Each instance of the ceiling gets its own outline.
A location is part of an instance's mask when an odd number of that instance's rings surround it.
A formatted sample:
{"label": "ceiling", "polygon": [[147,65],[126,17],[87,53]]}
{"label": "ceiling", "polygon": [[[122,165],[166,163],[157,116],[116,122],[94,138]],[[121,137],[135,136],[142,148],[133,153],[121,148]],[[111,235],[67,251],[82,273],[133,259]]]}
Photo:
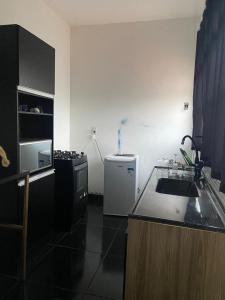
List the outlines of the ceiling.
{"label": "ceiling", "polygon": [[204,8],[205,0],[44,0],[53,10],[59,14],[68,22],[73,26],[101,24],[120,23],[166,19],[181,18],[197,16],[201,16]]}

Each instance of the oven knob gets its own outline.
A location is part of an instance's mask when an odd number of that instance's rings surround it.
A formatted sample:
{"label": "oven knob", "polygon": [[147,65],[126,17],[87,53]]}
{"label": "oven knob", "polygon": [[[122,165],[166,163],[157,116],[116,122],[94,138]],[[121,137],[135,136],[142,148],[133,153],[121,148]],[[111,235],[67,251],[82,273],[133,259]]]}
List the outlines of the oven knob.
{"label": "oven knob", "polygon": [[81,156],[84,156],[84,152],[81,152]]}

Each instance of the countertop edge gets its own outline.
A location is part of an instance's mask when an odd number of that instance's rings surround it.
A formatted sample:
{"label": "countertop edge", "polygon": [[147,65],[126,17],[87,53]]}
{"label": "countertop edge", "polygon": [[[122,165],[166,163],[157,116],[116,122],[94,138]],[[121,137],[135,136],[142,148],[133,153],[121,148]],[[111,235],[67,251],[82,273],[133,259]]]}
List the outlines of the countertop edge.
{"label": "countertop edge", "polygon": [[172,220],[162,219],[152,217],[136,215],[129,214],[128,217],[128,219],[134,219],[139,220],[152,222],[167,225],[169,225],[181,227],[192,229],[194,229],[208,231],[220,233],[225,233],[225,227],[223,230],[222,228],[203,226],[205,225],[194,224],[184,223]]}

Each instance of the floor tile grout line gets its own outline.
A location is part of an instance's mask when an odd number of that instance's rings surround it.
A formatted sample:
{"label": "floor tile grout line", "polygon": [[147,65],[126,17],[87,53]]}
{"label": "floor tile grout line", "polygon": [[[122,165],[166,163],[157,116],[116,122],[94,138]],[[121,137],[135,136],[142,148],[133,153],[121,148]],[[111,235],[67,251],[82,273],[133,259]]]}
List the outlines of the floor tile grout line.
{"label": "floor tile grout line", "polygon": [[[41,262],[43,260],[52,252],[54,251],[56,247],[61,246],[60,244],[49,243],[47,244],[53,247],[43,255],[38,261],[34,262],[34,264],[31,271],[28,273],[32,273],[33,269],[35,269]],[[66,233],[56,242],[59,243],[70,234],[68,233]],[[112,228],[115,232],[112,239],[114,239],[114,237],[117,232],[119,227],[117,228]],[[96,252],[87,250],[83,250],[84,251],[90,252],[92,253],[99,254],[99,252]],[[81,250],[83,249],[79,249],[71,247],[71,251],[72,249],[77,250]],[[77,222],[75,226],[82,223]],[[107,228],[105,227],[95,227],[98,228]],[[68,246],[67,248],[69,248]],[[122,224],[122,221],[121,222]],[[85,226],[85,223],[84,224]]]}
{"label": "floor tile grout line", "polygon": [[78,228],[75,228],[79,225],[82,225],[87,227],[88,229],[88,227],[95,228],[102,228],[116,230],[121,229],[122,223],[123,220],[120,220],[120,222],[118,226],[110,226],[110,225],[108,226],[103,224],[101,225],[91,224],[87,222],[79,222],[75,224],[72,231],[70,232],[65,233],[64,237],[61,239],[60,240],[60,241],[66,237],[67,236],[74,233],[74,231]]}
{"label": "floor tile grout line", "polygon": [[100,267],[108,254],[112,245],[115,240],[118,233],[118,230],[117,230],[114,235],[110,244],[105,254],[101,260],[98,267],[96,271],[93,275],[87,288],[87,292],[88,292],[91,285],[97,273],[100,268]]}
{"label": "floor tile grout line", "polygon": [[[96,271],[90,281],[90,284],[88,285],[88,289],[89,287],[92,282],[92,278],[93,279],[97,271],[98,271],[101,264],[105,258],[109,251],[118,233],[120,228],[120,226],[122,223],[122,221],[121,220],[119,227],[113,229],[115,230],[112,240],[104,254],[100,259],[100,261]],[[32,269],[29,273],[31,274],[38,266],[41,262],[42,261],[51,253],[58,247],[61,247],[61,245],[48,243],[53,246],[52,247],[51,250],[46,253],[45,254],[41,259],[36,262]],[[72,248],[68,247],[63,247],[65,248],[73,250],[81,251],[85,251],[96,254],[102,254],[98,252],[94,252],[92,251]],[[63,238],[64,238],[68,235],[66,233]],[[64,239],[60,239],[61,242]],[[105,227],[100,227],[103,228]]]}
{"label": "floor tile grout line", "polygon": [[15,275],[5,274],[4,273],[0,273],[0,278],[10,279],[15,280],[19,280],[19,277]]}
{"label": "floor tile grout line", "polygon": [[[90,250],[77,247],[70,246],[63,244],[59,244],[65,239],[61,239],[60,242],[54,243],[50,242],[48,245],[55,247],[61,247],[77,250],[81,250],[94,253],[101,253],[103,252],[94,251]],[[113,231],[114,231],[112,239],[113,239],[115,235],[118,231],[118,228],[110,228]],[[63,238],[65,238],[69,237],[69,235],[67,235]],[[102,228],[102,229],[106,228],[104,229],[109,229],[109,228],[103,227]],[[110,245],[110,243],[106,250],[107,252],[108,248]],[[94,227],[96,228],[100,228],[102,227]]]}
{"label": "floor tile grout line", "polygon": [[72,232],[70,232],[66,233],[62,239],[59,239],[61,240],[56,242],[60,242],[61,241],[66,237],[74,234],[77,229],[76,227],[77,225],[81,225],[86,227],[87,230],[88,228],[89,227],[99,229],[109,229],[117,231],[117,230],[121,228],[119,225],[119,227],[117,226],[118,227],[108,226],[104,226],[104,225],[102,226],[98,225],[100,226],[93,224],[94,225],[90,224],[89,225],[86,223],[81,223],[77,224],[74,228]]}
{"label": "floor tile grout line", "polygon": [[[121,228],[122,226],[122,220],[120,224],[116,229],[114,228],[113,227],[114,231],[115,231],[111,241],[105,253],[101,258],[97,268],[92,277],[90,280],[89,284],[88,284],[86,289],[84,289],[83,293],[81,290],[82,296],[89,293],[91,295],[91,291],[90,293],[89,289],[99,269],[106,257],[109,253],[111,248],[119,233],[123,231]],[[82,251],[88,252],[96,254],[101,254],[101,253],[88,250],[75,248],[68,246],[64,245],[60,245],[54,244],[55,248],[58,247],[66,248],[66,249]],[[104,297],[100,295],[96,294],[92,294],[103,299]],[[123,258],[122,256],[118,255],[113,255],[111,256],[116,257]],[[116,300],[116,299],[109,298],[109,299]],[[71,290],[70,291],[74,292],[76,291]],[[103,228],[107,228],[105,227],[100,227]],[[59,287],[58,287],[56,288],[61,288]],[[98,226],[97,228],[99,228]]]}
{"label": "floor tile grout line", "polygon": [[[56,285],[53,287],[57,290],[59,290],[75,294],[80,294],[81,296],[86,295],[90,295],[102,298],[104,298],[104,296],[101,296],[94,293],[90,291],[87,291],[86,288],[82,289],[71,289],[64,287]],[[31,280],[27,280],[26,282],[29,286],[30,285],[38,287],[43,287],[48,288],[46,287],[51,287],[51,285]],[[119,299],[109,298],[107,296],[107,299],[112,300],[117,300]],[[11,290],[10,292],[17,286],[15,285]],[[4,296],[4,297],[8,296],[8,294]],[[5,299],[1,299],[0,297],[0,300],[4,300]]]}
{"label": "floor tile grout line", "polygon": [[16,282],[15,282],[11,288],[7,291],[5,295],[3,295],[0,299],[1,300],[7,299],[8,295],[9,297],[13,291],[16,287],[18,285],[19,281],[18,281]]}
{"label": "floor tile grout line", "polygon": [[118,299],[106,297],[97,295],[97,294],[90,292],[85,292],[82,294],[82,298],[84,296],[88,296],[86,295],[91,296],[97,297],[101,300],[102,299],[103,300],[107,299],[108,300],[118,300]]}
{"label": "floor tile grout line", "polygon": [[[64,235],[61,239],[54,243],[55,242],[49,242],[48,245],[53,246],[64,246],[72,249],[81,250],[81,249],[77,247],[75,248],[73,247],[60,244],[63,240],[71,235],[73,235],[75,232],[76,227],[75,229],[74,227],[74,231],[70,233],[69,232]],[[117,233],[119,231],[123,231],[123,229],[121,229],[121,225],[118,227],[112,227],[98,226],[94,226],[91,228],[95,228],[110,229],[114,231],[115,231],[114,236],[113,234],[113,239],[116,232]],[[83,249],[83,250],[95,253],[100,253],[100,252],[88,250]],[[78,225],[87,225],[84,223],[77,223],[79,224],[75,224]]]}
{"label": "floor tile grout line", "polygon": [[58,244],[51,244],[55,247],[53,248],[63,248],[76,251],[85,252],[96,254],[102,254],[102,252],[99,252],[85,249],[79,248],[75,248],[70,246]]}
{"label": "floor tile grout line", "polygon": [[[121,300],[119,299],[112,298],[101,296],[100,296],[96,294],[90,292],[86,292],[81,295],[83,296],[87,296],[85,295],[97,297],[101,300],[101,299],[104,300]],[[83,300],[83,298],[81,299]]]}
{"label": "floor tile grout line", "polygon": [[101,225],[90,224],[84,223],[79,223],[79,225],[87,225],[85,226],[90,227],[90,225],[92,229],[93,227],[96,228],[101,228],[110,229],[117,230],[121,227],[116,227]]}
{"label": "floor tile grout line", "polygon": [[[118,235],[119,231],[121,231],[122,224],[122,220],[119,226],[115,232],[115,235],[114,235],[110,244],[108,248],[99,265],[91,280],[90,281],[90,282],[87,288],[87,293],[90,292],[89,290],[92,283],[96,275],[100,268],[100,267],[108,254],[109,254],[111,248]],[[99,296],[97,297],[104,298],[104,297],[100,295],[96,295]],[[116,299],[111,299],[114,300],[118,300]]]}
{"label": "floor tile grout line", "polygon": [[[86,294],[95,295],[93,292],[92,293],[89,289],[94,279],[102,264],[106,258],[109,254],[113,244],[118,236],[119,232],[124,231],[123,226],[124,219],[120,219],[117,226],[93,225],[86,223],[79,222],[74,225],[74,232],[77,225],[85,225],[88,227],[93,226],[91,227],[106,229],[112,229],[113,233],[111,241],[106,249],[100,259],[96,270],[88,283],[86,289],[85,287],[79,290],[73,289],[64,288],[60,286],[56,285],[55,288],[61,290],[72,293],[78,293],[82,296]],[[56,243],[47,243],[51,248],[46,251],[37,259],[31,261],[33,265],[29,273],[32,273],[50,253],[54,251],[58,247],[64,247],[73,250],[83,251],[96,254],[101,254],[101,253],[93,251],[83,249],[79,249],[71,247],[58,244],[69,234],[66,233],[56,239],[55,238]],[[2,277],[10,279],[15,280],[15,281],[4,295],[0,296],[0,300],[8,299],[6,298],[11,295],[16,288],[21,282],[16,275],[15,276],[4,274],[0,274]],[[29,285],[33,285],[49,287],[49,284],[44,284],[35,280],[27,279],[26,283]],[[106,299],[101,295],[96,294],[100,299]],[[115,257],[121,257],[118,255],[111,255]],[[110,300],[117,300],[112,298],[106,298]]]}
{"label": "floor tile grout line", "polygon": [[[81,289],[75,290],[77,289],[71,289],[64,287],[56,285],[55,284],[54,289],[67,292],[75,294],[75,293],[78,294],[84,295],[82,294],[85,293],[85,289]],[[30,285],[37,287],[43,287],[47,288],[52,286],[51,285],[31,280],[27,280],[27,284]]]}
{"label": "floor tile grout line", "polygon": [[[86,290],[86,289],[75,290],[73,289],[64,288],[60,286],[55,286],[54,288],[57,290],[64,291],[69,293],[81,295],[81,297],[87,295],[99,297],[100,299],[104,299],[106,298],[102,296],[101,296]],[[0,300],[7,300],[7,297],[11,295],[12,295],[13,292],[18,286],[21,282],[22,281],[17,281],[7,292],[5,295],[1,296]],[[35,281],[28,280],[26,283],[29,287],[29,285],[39,287],[49,287],[49,285],[45,284],[38,283]],[[108,297],[105,299],[109,300],[117,300],[119,299],[112,298],[108,298]]]}
{"label": "floor tile grout line", "polygon": [[[89,283],[85,289],[77,290],[69,289],[58,286],[55,286],[55,288],[69,292],[76,293],[81,293],[81,295],[84,295],[86,293],[90,293],[90,291],[88,290],[96,274],[105,258],[109,252],[110,249],[118,234],[119,230],[119,228],[116,228],[118,229],[113,231],[115,231],[111,241],[105,253],[101,258],[96,270],[91,278]],[[48,284],[46,284],[31,280],[28,279],[27,282],[28,283],[41,286],[48,286]],[[77,249],[66,247],[63,248],[68,248],[72,250],[77,250],[81,252],[82,251],[88,252],[96,254],[100,254],[101,253],[92,252],[87,250]],[[52,252],[58,247],[60,247],[60,245],[53,245]],[[103,297],[104,296],[98,295],[95,296],[99,297]],[[38,265],[34,266],[37,267],[38,267]],[[116,299],[111,299],[114,300]]]}
{"label": "floor tile grout line", "polygon": [[35,270],[49,254],[53,252],[55,248],[53,245],[48,251],[47,251],[40,257],[34,261],[33,260],[31,267],[30,265],[30,270],[28,270],[27,278],[29,278],[29,276],[34,270],[35,272]]}

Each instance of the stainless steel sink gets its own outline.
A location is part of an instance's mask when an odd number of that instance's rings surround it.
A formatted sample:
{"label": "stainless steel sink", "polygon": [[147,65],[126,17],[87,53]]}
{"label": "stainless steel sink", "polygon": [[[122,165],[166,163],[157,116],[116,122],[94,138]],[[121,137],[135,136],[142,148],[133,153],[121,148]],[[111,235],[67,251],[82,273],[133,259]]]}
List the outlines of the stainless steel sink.
{"label": "stainless steel sink", "polygon": [[173,195],[191,197],[199,197],[198,191],[196,187],[194,182],[186,180],[173,179],[167,178],[160,178],[158,181],[156,189],[156,192],[164,194],[168,194]]}

